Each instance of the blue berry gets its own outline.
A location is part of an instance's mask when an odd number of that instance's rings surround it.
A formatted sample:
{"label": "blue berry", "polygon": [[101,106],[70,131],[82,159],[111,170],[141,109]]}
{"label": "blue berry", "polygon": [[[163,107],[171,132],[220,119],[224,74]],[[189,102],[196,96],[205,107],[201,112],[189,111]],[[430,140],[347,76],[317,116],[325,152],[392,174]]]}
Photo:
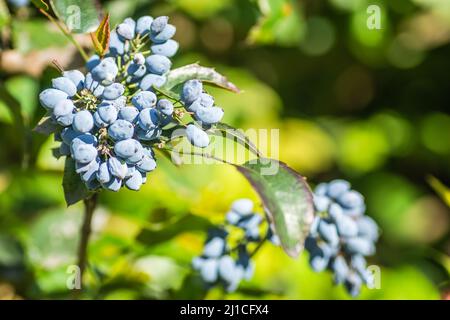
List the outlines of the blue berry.
{"label": "blue berry", "polygon": [[107,162],[109,171],[112,175],[120,179],[124,179],[127,173],[128,169],[127,165],[119,160],[115,157],[110,157]]}
{"label": "blue berry", "polygon": [[349,268],[345,259],[343,256],[337,256],[333,261],[331,265],[331,267],[334,273],[334,280],[336,284],[340,284],[344,282],[347,277],[349,272]]}
{"label": "blue berry", "polygon": [[378,227],[375,221],[369,217],[367,216],[363,216],[365,217],[362,217],[356,221],[358,230],[358,235],[364,238],[365,238],[369,239],[373,241],[377,241],[378,239]]}
{"label": "blue berry", "polygon": [[208,259],[203,262],[200,272],[202,277],[205,282],[212,283],[216,282],[218,279],[218,261],[214,259]]}
{"label": "blue berry", "polygon": [[140,18],[139,18],[136,23],[136,33],[142,36],[143,36],[149,33],[150,31],[151,25],[153,21],[153,18],[149,16],[144,16]]}
{"label": "blue berry", "polygon": [[330,206],[331,201],[328,197],[324,196],[314,195],[314,202],[315,210],[319,212],[323,212],[327,211],[329,206]]}
{"label": "blue berry", "polygon": [[337,199],[340,205],[341,205],[345,208],[355,208],[363,206],[364,202],[364,200],[362,196],[359,192],[355,191],[351,190],[353,191],[346,192],[340,195],[338,199]]}
{"label": "blue berry", "polygon": [[157,99],[156,95],[152,92],[148,91],[142,91],[137,94],[132,98],[132,102],[134,106],[140,110],[153,107],[157,103]]}
{"label": "blue berry", "polygon": [[97,177],[98,181],[102,184],[104,184],[110,181],[112,177],[112,176],[109,170],[108,164],[107,162],[103,162],[99,165],[99,169],[97,173]]}
{"label": "blue berry", "polygon": [[228,212],[226,216],[226,221],[231,224],[233,225],[237,225],[242,218],[242,216],[236,212],[232,210]]}
{"label": "blue berry", "polygon": [[122,186],[122,180],[118,178],[114,177],[110,180],[110,181],[103,185],[108,189],[108,190],[116,192],[119,191]]}
{"label": "blue berry", "polygon": [[41,92],[39,96],[39,99],[42,106],[49,110],[52,110],[59,102],[68,98],[68,97],[67,93],[63,92],[63,91],[51,88],[52,89],[47,89]]}
{"label": "blue berry", "polygon": [[87,167],[86,171],[83,172],[80,176],[82,180],[82,181],[87,182],[91,181],[94,179],[96,179],[96,174],[98,171],[100,162],[99,158],[95,158],[95,159],[91,161]]}
{"label": "blue berry", "polygon": [[147,172],[153,171],[156,167],[156,163],[154,159],[153,159],[147,155],[144,155],[141,160],[136,165],[136,166],[140,171]]}
{"label": "blue berry", "polygon": [[159,43],[163,43],[167,41],[173,37],[175,35],[176,31],[176,27],[170,24],[167,24],[164,28],[163,30],[158,33],[154,33],[152,32],[150,37],[153,42],[158,44]]}
{"label": "blue berry", "polygon": [[144,76],[140,82],[139,86],[141,90],[146,91],[151,90],[155,87],[160,87],[164,85],[166,81],[166,77],[161,75],[151,74],[146,74],[148,75]]}
{"label": "blue berry", "polygon": [[145,141],[149,141],[154,140],[159,138],[162,132],[161,128],[155,127],[148,130],[145,130],[140,127],[136,127],[136,131],[135,132],[137,137],[141,140]]}
{"label": "blue berry", "polygon": [[64,77],[60,77],[52,79],[52,87],[56,89],[60,90],[66,93],[69,97],[73,97],[77,92],[77,88],[75,84],[68,78]]}
{"label": "blue berry", "polygon": [[143,183],[143,179],[141,173],[137,171],[135,171],[125,182],[125,186],[131,190],[138,191]]}
{"label": "blue berry", "polygon": [[204,93],[201,93],[197,99],[190,104],[186,106],[187,110],[192,112],[196,112],[198,109],[203,108],[208,108],[213,107],[214,103],[214,101],[213,97],[208,94]]}
{"label": "blue berry", "polygon": [[152,21],[152,22],[150,26],[150,30],[152,34],[157,34],[161,32],[167,26],[169,17],[165,16],[161,16],[156,18]]}
{"label": "blue berry", "polygon": [[332,181],[328,184],[328,189],[327,194],[329,197],[337,199],[340,196],[345,192],[349,191],[350,189],[350,183],[344,180],[337,179]]}
{"label": "blue berry", "polygon": [[198,80],[187,80],[183,86],[181,96],[182,101],[187,105],[189,105],[199,98],[202,92],[203,88],[202,82]]}
{"label": "blue berry", "polygon": [[339,242],[339,237],[337,231],[337,229],[335,225],[331,223],[327,223],[325,220],[321,220],[318,226],[318,231],[320,236],[333,247],[337,246]]}
{"label": "blue berry", "polygon": [[159,117],[156,109],[150,108],[145,108],[147,109],[143,109],[139,114],[138,119],[139,126],[144,130],[147,130],[152,129],[158,126],[159,121]]}
{"label": "blue berry", "polygon": [[125,52],[126,51],[125,44],[119,37],[119,35],[114,31],[113,30],[110,34],[109,51],[112,55],[117,56],[122,56]]}
{"label": "blue berry", "polygon": [[132,76],[133,79],[139,79],[143,77],[146,74],[147,70],[145,65],[134,63],[136,62],[134,62],[130,64],[127,70],[128,74]]}
{"label": "blue berry", "polygon": [[153,74],[162,75],[166,73],[170,70],[172,64],[170,60],[166,57],[162,55],[154,54],[146,58],[146,62],[148,70]]}
{"label": "blue berry", "polygon": [[108,134],[113,140],[118,141],[132,138],[134,133],[134,128],[133,124],[125,120],[119,119],[118,118],[108,129]]}
{"label": "blue berry", "polygon": [[78,92],[80,90],[84,87],[84,82],[85,78],[84,74],[78,70],[71,70],[67,71],[64,71],[63,73],[63,77],[68,78],[75,86]]}
{"label": "blue berry", "polygon": [[235,201],[234,201],[231,207],[231,210],[237,213],[242,216],[247,216],[252,214],[253,212],[253,202],[249,199],[240,199]]}
{"label": "blue berry", "polygon": [[134,30],[130,24],[123,22],[116,27],[116,31],[118,35],[126,40],[130,40],[134,38]]}
{"label": "blue berry", "polygon": [[111,104],[118,110],[126,106],[127,100],[128,99],[124,96],[121,96],[116,99],[112,100],[103,100],[101,104],[101,105],[106,104]]}
{"label": "blue berry", "polygon": [[95,54],[96,55],[92,55],[86,63],[86,66],[87,70],[92,71],[92,69],[96,67],[99,63],[100,65],[101,60],[99,56]]}
{"label": "blue berry", "polygon": [[103,98],[109,100],[113,100],[117,99],[121,96],[122,96],[125,90],[125,88],[122,84],[118,83],[114,83],[104,88],[104,92],[103,90]]}
{"label": "blue berry", "polygon": [[114,147],[114,150],[117,156],[125,160],[133,156],[142,151],[142,145],[137,141],[133,139],[129,139],[125,140],[122,140],[116,143]]}
{"label": "blue berry", "polygon": [[151,49],[152,53],[168,57],[172,57],[177,53],[179,46],[178,42],[171,39],[159,44],[155,44],[151,46]]}
{"label": "blue berry", "polygon": [[202,122],[204,124],[209,125],[217,123],[221,120],[224,114],[224,110],[218,107],[211,107],[209,108],[200,108],[195,112],[196,118]]}
{"label": "blue berry", "polygon": [[97,150],[93,145],[85,144],[77,144],[73,149],[73,157],[77,162],[82,163],[88,163],[92,161],[96,158],[97,154]]}
{"label": "blue berry", "polygon": [[91,72],[94,80],[104,85],[107,85],[113,83],[116,76],[117,76],[118,72],[118,68],[113,58],[107,57],[109,58],[104,58],[98,65],[93,68]]}
{"label": "blue berry", "polygon": [[125,120],[132,123],[135,123],[139,114],[139,110],[136,108],[132,106],[127,106],[120,109],[118,114],[118,118],[121,119]]}
{"label": "blue berry", "polygon": [[217,258],[221,256],[224,252],[226,247],[226,243],[224,238],[220,237],[212,237],[214,238],[208,240],[205,245],[203,251],[203,256],[210,258]]}
{"label": "blue berry", "polygon": [[76,113],[74,117],[72,126],[74,130],[83,133],[91,131],[94,126],[94,122],[92,114],[88,111],[87,110],[83,110],[81,111]]}
{"label": "blue berry", "polygon": [[73,100],[70,100],[66,99],[61,101],[54,107],[53,111],[53,115],[57,118],[63,116],[65,116],[72,113],[75,107],[72,101]]}
{"label": "blue berry", "polygon": [[353,237],[357,235],[358,233],[358,227],[355,221],[350,217],[346,215],[340,215],[335,221],[338,232],[341,237]]}
{"label": "blue berry", "polygon": [[186,130],[186,134],[187,138],[191,144],[197,147],[204,148],[208,146],[210,141],[209,138],[208,134],[201,129],[194,125],[191,124],[187,126]]}
{"label": "blue berry", "polygon": [[353,238],[347,239],[345,243],[345,250],[351,254],[360,254],[366,256],[374,254],[375,250],[375,248],[373,244],[370,240],[363,238],[359,237],[355,237]]}
{"label": "blue berry", "polygon": [[157,109],[162,113],[165,115],[169,116],[173,114],[174,108],[173,103],[166,99],[160,99],[157,104]]}
{"label": "blue berry", "polygon": [[356,274],[354,273],[350,273],[347,277],[346,281],[345,282],[345,286],[352,297],[355,297],[359,295],[361,289],[362,281],[360,277]]}
{"label": "blue berry", "polygon": [[116,121],[118,116],[118,112],[116,107],[113,104],[109,103],[103,103],[98,106],[97,112],[101,120],[108,125],[109,125]]}

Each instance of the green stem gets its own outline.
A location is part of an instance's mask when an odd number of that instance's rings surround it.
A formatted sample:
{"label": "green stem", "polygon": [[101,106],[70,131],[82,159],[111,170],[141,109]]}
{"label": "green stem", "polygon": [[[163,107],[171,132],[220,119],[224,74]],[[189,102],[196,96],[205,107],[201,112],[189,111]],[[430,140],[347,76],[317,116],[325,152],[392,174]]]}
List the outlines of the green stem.
{"label": "green stem", "polygon": [[40,12],[46,16],[51,22],[55,24],[58,28],[72,43],[77,49],[84,60],[87,62],[89,59],[88,55],[78,42],[75,39],[71,33],[67,30],[53,17],[44,10],[40,8]]}
{"label": "green stem", "polygon": [[82,281],[84,272],[88,263],[87,249],[88,247],[89,239],[91,232],[91,225],[93,216],[97,203],[97,194],[95,194],[90,197],[84,200],[84,206],[85,208],[83,222],[80,232],[80,240],[78,250],[78,266],[80,270],[80,280],[82,284]]}
{"label": "green stem", "polygon": [[171,152],[176,152],[180,155],[185,155],[198,156],[215,160],[219,162],[221,162],[225,164],[234,165],[233,163],[227,161],[214,156],[207,153],[194,152],[190,152],[186,153],[184,152],[176,151],[170,148],[160,148],[160,149]]}
{"label": "green stem", "polygon": [[250,258],[252,258],[261,248],[267,241],[268,239],[267,234],[258,244],[256,248],[254,249],[250,255]]}

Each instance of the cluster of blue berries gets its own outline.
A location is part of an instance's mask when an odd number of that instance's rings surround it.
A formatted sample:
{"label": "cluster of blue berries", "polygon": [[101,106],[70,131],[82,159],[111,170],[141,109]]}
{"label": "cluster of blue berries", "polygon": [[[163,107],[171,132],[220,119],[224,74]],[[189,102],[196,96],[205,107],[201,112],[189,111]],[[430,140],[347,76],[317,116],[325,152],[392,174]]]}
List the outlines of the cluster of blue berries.
{"label": "cluster of blue berries", "polygon": [[124,81],[128,84],[134,84],[144,91],[152,91],[154,87],[161,87],[166,81],[166,73],[171,69],[172,63],[169,58],[175,55],[178,50],[179,44],[171,38],[176,34],[176,27],[168,23],[168,16],[162,16],[154,19],[149,16],[144,16],[135,21],[131,18],[127,18],[111,32],[108,57],[112,57],[115,61],[118,67],[123,70],[124,76]]}
{"label": "cluster of blue berries", "polygon": [[[253,276],[254,270],[254,265],[251,260],[252,253],[249,252],[249,246],[259,242],[266,241],[265,237],[261,237],[261,225],[265,219],[261,215],[253,212],[253,202],[248,199],[241,199],[234,202],[226,217],[226,224],[221,228],[213,229],[209,231],[201,256],[194,258],[192,262],[193,268],[199,272],[204,282],[210,286],[221,283],[228,292],[235,291],[243,279],[249,280]],[[238,243],[232,247],[230,244],[233,232],[236,228],[245,234],[234,241]]]}
{"label": "cluster of blue berries", "polygon": [[[39,98],[42,105],[46,108],[51,119],[59,128],[55,133],[55,139],[60,142],[59,155],[72,157],[76,163],[76,171],[90,190],[103,188],[117,192],[123,185],[132,190],[138,190],[146,181],[147,173],[155,169],[156,165],[152,147],[170,139],[163,136],[163,128],[172,123],[180,123],[181,116],[188,112],[195,121],[186,126],[185,135],[194,146],[205,147],[209,145],[209,137],[206,130],[222,119],[223,109],[215,106],[213,97],[204,92],[202,82],[198,80],[189,80],[183,85],[181,99],[183,103],[176,107],[173,101],[165,98],[157,89],[166,83],[166,74],[171,70],[172,63],[170,59],[178,50],[178,43],[172,39],[177,28],[168,23],[168,17],[164,16],[155,18],[145,16],[135,20],[127,18],[110,33],[109,51],[103,59],[96,55],[92,56],[86,64],[87,74],[77,70],[63,71],[61,76],[52,80],[52,87],[41,92]],[[175,108],[186,108],[181,111]]]}
{"label": "cluster of blue berries", "polygon": [[186,135],[191,144],[197,147],[204,148],[208,146],[210,142],[209,136],[206,132],[211,126],[221,121],[223,117],[224,113],[223,109],[214,105],[215,102],[213,97],[205,92],[204,93],[202,81],[197,80],[187,80],[183,86],[181,94],[181,99],[186,109],[192,116],[195,122],[188,125],[186,129]]}
{"label": "cluster of blue berries", "polygon": [[305,242],[305,249],[310,253],[310,264],[313,270],[318,272],[328,269],[334,273],[334,280],[336,284],[344,284],[348,292],[353,296],[358,295],[364,282],[369,287],[373,286],[373,275],[367,270],[365,257],[375,254],[375,243],[379,237],[378,227],[374,220],[365,215],[364,197],[356,191],[352,190],[349,182],[342,180],[334,180],[328,183],[322,183],[317,186],[314,193],[314,204],[317,215],[311,227],[310,234]]}
{"label": "cluster of blue berries", "polygon": [[[109,53],[102,59],[95,55],[85,64],[88,72],[84,74],[78,70],[63,71],[61,76],[52,80],[52,87],[41,92],[39,98],[42,105],[47,109],[52,121],[59,125],[59,130],[55,134],[55,139],[62,142],[59,149],[60,155],[72,157],[76,163],[76,171],[89,189],[93,190],[101,188],[117,191],[124,186],[132,190],[138,190],[146,181],[146,174],[156,168],[152,145],[158,142],[163,128],[173,120],[174,105],[170,100],[158,97],[153,87],[165,84],[165,74],[171,69],[171,62],[168,57],[174,55],[178,48],[178,44],[170,38],[175,34],[175,27],[168,23],[168,17],[153,18],[146,16],[135,21],[128,17],[111,32]],[[146,47],[151,41],[150,50]]]}

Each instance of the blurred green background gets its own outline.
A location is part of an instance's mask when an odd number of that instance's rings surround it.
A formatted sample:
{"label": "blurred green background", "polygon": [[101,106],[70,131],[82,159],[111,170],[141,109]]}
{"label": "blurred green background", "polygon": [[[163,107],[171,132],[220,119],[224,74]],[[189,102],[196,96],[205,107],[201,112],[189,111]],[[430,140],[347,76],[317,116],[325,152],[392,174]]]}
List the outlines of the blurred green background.
{"label": "blurred green background", "polygon": [[[211,89],[219,105],[225,109],[225,122],[239,128],[280,128],[280,159],[307,177],[311,185],[336,178],[348,179],[366,198],[368,212],[380,225],[382,236],[370,263],[381,266],[381,290],[363,290],[361,299],[447,299],[450,291],[450,194],[445,185],[450,185],[450,119],[449,112],[450,0],[302,0],[207,0],[129,1],[100,1],[105,11],[110,12],[113,26],[127,16],[168,15],[178,29],[176,37],[181,47],[174,67],[197,61],[204,65],[215,67],[243,90],[239,95]],[[220,223],[232,201],[243,196],[259,201],[246,180],[234,169],[225,165],[188,165],[178,168],[160,156],[157,170],[150,175],[148,184],[138,193],[122,190],[118,194],[103,192],[94,220],[94,232],[89,248],[90,263],[83,298],[112,299],[156,298],[221,299],[349,299],[342,287],[333,287],[330,273],[316,274],[309,269],[306,252],[297,260],[292,260],[276,247],[266,244],[256,256],[256,274],[251,281],[243,282],[237,292],[228,295],[220,288],[206,291],[197,275],[191,270],[190,259],[200,253],[209,223]],[[0,60],[0,298],[71,298],[71,293],[66,289],[67,266],[75,263],[78,234],[83,208],[81,204],[66,209],[61,185],[63,161],[52,158],[53,140],[30,131],[45,111],[38,104],[37,95],[58,72],[50,65],[53,58],[67,69],[84,65],[72,45],[33,7],[6,10],[5,0],[0,0],[1,55]],[[381,30],[367,29],[368,5],[378,5],[381,11]],[[89,36],[79,36],[78,41],[89,46]]]}

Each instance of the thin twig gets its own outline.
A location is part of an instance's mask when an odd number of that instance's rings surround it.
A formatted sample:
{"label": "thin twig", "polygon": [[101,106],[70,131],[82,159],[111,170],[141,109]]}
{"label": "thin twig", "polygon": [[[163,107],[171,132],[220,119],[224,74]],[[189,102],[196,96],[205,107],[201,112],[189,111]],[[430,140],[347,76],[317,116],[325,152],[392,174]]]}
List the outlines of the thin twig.
{"label": "thin twig", "polygon": [[38,10],[47,17],[51,22],[55,24],[58,28],[74,45],[78,50],[81,55],[86,62],[90,59],[89,58],[87,54],[83,48],[81,46],[75,39],[72,34],[61,25],[59,21],[58,21],[43,9]]}
{"label": "thin twig", "polygon": [[84,200],[84,205],[85,209],[84,214],[83,224],[80,231],[80,236],[81,236],[78,249],[78,265],[80,272],[80,280],[82,284],[82,281],[84,272],[88,263],[87,251],[89,239],[91,232],[91,224],[93,216],[97,203],[97,194],[93,194],[90,198]]}
{"label": "thin twig", "polygon": [[193,152],[182,152],[175,150],[171,148],[159,148],[170,152],[174,152],[178,154],[179,155],[183,155],[198,156],[215,160],[219,162],[221,162],[225,164],[234,165],[234,164],[223,159],[221,159],[212,155],[207,153]]}

